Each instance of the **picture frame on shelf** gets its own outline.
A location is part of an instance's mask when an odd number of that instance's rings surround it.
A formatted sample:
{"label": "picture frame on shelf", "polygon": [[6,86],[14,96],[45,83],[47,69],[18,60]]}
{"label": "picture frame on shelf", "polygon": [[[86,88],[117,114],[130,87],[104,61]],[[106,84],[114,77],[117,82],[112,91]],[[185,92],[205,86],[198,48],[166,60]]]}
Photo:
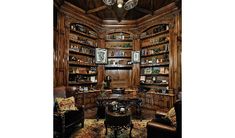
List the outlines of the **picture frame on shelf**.
{"label": "picture frame on shelf", "polygon": [[140,79],[141,82],[145,82],[146,78],[146,76],[141,76]]}
{"label": "picture frame on shelf", "polygon": [[168,48],[169,44],[164,44],[165,48],[164,46],[164,52],[168,52],[170,50]]}
{"label": "picture frame on shelf", "polygon": [[135,63],[139,63],[140,61],[140,51],[132,51],[132,62]]}
{"label": "picture frame on shelf", "polygon": [[95,60],[96,64],[107,64],[107,49],[101,48],[96,48],[95,53]]}

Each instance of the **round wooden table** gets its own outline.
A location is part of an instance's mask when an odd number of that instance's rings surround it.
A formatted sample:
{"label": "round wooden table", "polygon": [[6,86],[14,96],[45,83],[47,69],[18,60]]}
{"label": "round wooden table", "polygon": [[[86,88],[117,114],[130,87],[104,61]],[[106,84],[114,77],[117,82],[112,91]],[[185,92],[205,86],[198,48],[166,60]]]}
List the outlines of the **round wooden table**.
{"label": "round wooden table", "polygon": [[122,129],[125,129],[130,128],[130,132],[129,135],[131,138],[131,133],[133,126],[131,119],[131,111],[127,109],[128,110],[124,113],[120,113],[119,111],[109,111],[107,107],[105,111],[106,112],[105,116],[105,120],[104,122],[106,130],[105,135],[107,135],[107,129],[108,127],[114,130],[114,132],[115,138],[117,137],[117,133]]}

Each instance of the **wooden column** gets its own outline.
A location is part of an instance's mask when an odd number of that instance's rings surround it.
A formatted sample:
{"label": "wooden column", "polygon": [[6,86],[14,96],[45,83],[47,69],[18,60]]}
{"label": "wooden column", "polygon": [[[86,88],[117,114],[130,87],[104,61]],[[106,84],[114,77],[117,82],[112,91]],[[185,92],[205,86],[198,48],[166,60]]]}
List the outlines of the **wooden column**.
{"label": "wooden column", "polygon": [[55,73],[54,80],[54,87],[59,86],[66,85],[67,79],[67,69],[66,71],[67,63],[67,56],[66,52],[67,48],[66,42],[65,29],[64,22],[65,24],[65,17],[63,13],[59,12],[58,13],[57,30],[54,37],[56,39],[54,45],[54,69]]}
{"label": "wooden column", "polygon": [[181,51],[182,53],[181,48],[182,50],[181,45],[181,15],[180,10],[177,14],[176,12],[175,19],[175,27],[174,31],[175,37],[175,41],[177,49],[176,53],[177,59],[177,64],[175,68],[176,68],[176,74],[175,83],[176,81],[174,88],[175,86],[175,92],[178,96],[178,92],[181,91],[182,87],[182,78],[181,74],[182,76],[181,67],[182,69],[181,60]]}
{"label": "wooden column", "polygon": [[177,95],[179,90],[181,90],[181,42],[180,44],[178,40],[181,38],[179,31],[180,32],[181,25],[180,24],[180,15],[177,13],[175,13],[174,17],[171,24],[171,29],[170,33],[171,41],[170,39],[171,46],[170,51],[171,49],[170,59],[171,57],[170,61],[173,61],[170,64],[170,71],[171,77],[170,75],[171,80],[170,85],[169,84],[171,90],[172,88],[174,93],[175,94]]}
{"label": "wooden column", "polygon": [[[102,85],[103,80],[104,82],[105,74],[105,70],[104,65],[98,65],[97,69],[98,75],[97,82],[98,80],[98,87],[101,87]],[[104,34],[99,34],[100,36],[98,40],[98,47],[101,48],[105,48],[105,39]]]}
{"label": "wooden column", "polygon": [[[135,63],[134,65],[133,63],[132,72],[132,80],[131,78],[132,82],[132,86],[137,88],[140,84],[140,63]],[[139,34],[138,37],[137,35],[135,39],[134,37],[134,41],[133,44],[134,42],[133,50],[136,51],[140,51],[140,43]]]}

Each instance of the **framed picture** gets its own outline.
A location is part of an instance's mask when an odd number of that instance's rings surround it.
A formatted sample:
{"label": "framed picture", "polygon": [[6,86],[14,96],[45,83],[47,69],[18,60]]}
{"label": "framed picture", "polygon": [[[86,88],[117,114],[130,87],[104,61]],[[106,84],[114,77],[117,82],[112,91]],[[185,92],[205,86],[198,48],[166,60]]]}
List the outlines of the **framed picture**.
{"label": "framed picture", "polygon": [[140,61],[140,51],[132,51],[132,62],[135,63],[139,63]]}
{"label": "framed picture", "polygon": [[107,64],[107,49],[101,48],[96,48],[95,52],[95,56],[96,64]]}

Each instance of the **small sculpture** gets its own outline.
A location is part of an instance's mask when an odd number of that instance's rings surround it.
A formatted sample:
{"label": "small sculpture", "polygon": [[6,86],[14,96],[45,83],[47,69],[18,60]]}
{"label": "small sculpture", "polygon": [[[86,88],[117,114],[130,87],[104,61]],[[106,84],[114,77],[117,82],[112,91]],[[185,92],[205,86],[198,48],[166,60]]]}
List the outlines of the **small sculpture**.
{"label": "small sculpture", "polygon": [[111,82],[112,80],[111,75],[110,77],[109,75],[105,77],[105,87],[103,88],[107,89],[110,89],[111,87]]}

